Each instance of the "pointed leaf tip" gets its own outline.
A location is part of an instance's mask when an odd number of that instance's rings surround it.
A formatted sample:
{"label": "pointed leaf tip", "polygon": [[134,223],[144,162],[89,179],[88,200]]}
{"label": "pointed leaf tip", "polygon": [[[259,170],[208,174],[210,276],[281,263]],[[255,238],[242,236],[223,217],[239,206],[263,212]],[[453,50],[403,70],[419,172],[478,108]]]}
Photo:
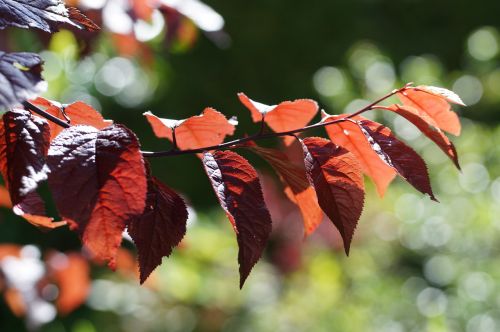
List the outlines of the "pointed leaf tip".
{"label": "pointed leaf tip", "polygon": [[132,238],[138,250],[138,254],[140,271],[140,283],[143,284],[156,267],[160,265],[163,257],[168,257],[176,246],[181,242],[186,232],[186,224],[188,216],[187,208],[183,199],[171,189],[151,175],[148,180],[148,190],[146,203],[146,207],[142,215],[136,218],[132,219],[128,226],[128,232]]}
{"label": "pointed leaf tip", "polygon": [[310,137],[302,140],[306,170],[309,181],[316,191],[319,204],[325,213],[338,229],[342,237],[346,254],[348,255],[353,235],[364,206],[364,183],[360,164],[352,154],[343,148],[336,146],[328,140],[316,137]]}
{"label": "pointed leaf tip", "polygon": [[271,218],[264,201],[262,190],[257,173],[247,160],[234,152],[230,151],[219,151],[212,153],[208,152],[204,154],[203,159],[204,167],[221,206],[226,213],[236,233],[239,248],[238,259],[240,267],[240,288],[242,287],[253,267],[261,257],[268,240],[272,226]]}

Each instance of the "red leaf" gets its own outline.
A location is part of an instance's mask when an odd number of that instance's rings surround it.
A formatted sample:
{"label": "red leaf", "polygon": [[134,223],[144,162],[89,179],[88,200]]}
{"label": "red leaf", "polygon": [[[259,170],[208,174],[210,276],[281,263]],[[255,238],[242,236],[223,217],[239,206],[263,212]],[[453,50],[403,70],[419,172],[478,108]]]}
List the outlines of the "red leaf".
{"label": "red leaf", "polygon": [[[375,152],[364,134],[362,129],[357,123],[350,121],[345,121],[330,125],[325,127],[329,137],[334,143],[343,147],[352,153],[358,160],[363,170],[374,182],[380,195],[383,196],[388,186],[395,176],[396,172],[387,162],[383,160],[384,156]],[[346,115],[337,115],[335,116],[329,116],[322,118],[325,123],[343,118]]]}
{"label": "red leaf", "polygon": [[360,165],[354,156],[345,149],[337,146],[328,140],[316,137],[303,139],[304,158],[307,174],[310,182],[316,190],[319,204],[323,210],[338,229],[343,239],[346,254],[348,254],[353,234],[363,209],[364,199],[364,187],[363,178]]}
{"label": "red leaf", "polygon": [[82,305],[87,298],[90,291],[90,270],[89,265],[85,258],[76,253],[71,253],[67,255],[60,253],[55,253],[50,256],[47,261],[50,275],[54,280],[59,290],[59,294],[56,300],[56,305],[59,313],[63,315],[67,315]]}
{"label": "red leaf", "polygon": [[272,223],[270,215],[264,201],[261,187],[257,173],[247,160],[232,151],[218,151],[212,154],[208,152],[204,154],[203,161],[204,167],[222,207],[225,211],[235,230],[239,247],[238,259],[240,267],[240,287],[242,287],[252,268],[261,257],[271,231]]}
{"label": "red leaf", "polygon": [[[418,86],[420,87],[409,88],[397,94],[404,106],[408,106],[416,109],[421,113],[427,116],[421,118],[425,120],[431,125],[435,126],[456,136],[460,134],[461,128],[459,119],[456,113],[452,111],[448,101],[450,101],[463,104],[459,97],[447,90],[440,88],[429,87],[423,86]],[[432,119],[432,123],[427,119]]]}
{"label": "red leaf", "polygon": [[201,115],[188,118],[184,120],[173,120],[160,118],[149,112],[144,113],[144,114],[152,127],[156,136],[160,138],[167,138],[173,142],[173,131],[175,128],[176,139],[178,148],[182,150],[201,148],[207,146],[217,145],[223,142],[227,135],[233,135],[235,128],[234,121],[229,120],[221,113],[211,108],[206,108]]}
{"label": "red leaf", "polygon": [[49,230],[57,228],[68,224],[64,221],[54,222],[54,219],[46,216],[45,205],[42,199],[36,192],[32,192],[25,197],[22,202],[13,207],[13,212],[18,215],[22,217],[26,220],[33,225],[42,229],[43,230]]}
{"label": "red leaf", "polygon": [[[318,111],[318,105],[315,101],[308,99],[301,99],[293,101],[287,101],[283,102],[278,105],[269,106],[252,100],[243,93],[239,93],[238,96],[243,105],[249,109],[251,113],[254,122],[260,122],[265,115],[264,121],[274,132],[283,132],[301,128],[307,125],[314,117]],[[284,139],[286,145],[290,145],[294,138],[289,136],[285,136]]]}
{"label": "red leaf", "polygon": [[293,164],[289,159],[286,154],[278,150],[274,149],[260,147],[256,145],[251,145],[250,149],[256,153],[268,162],[278,174],[282,182],[287,186],[285,192],[289,197],[300,209],[303,219],[305,236],[310,235],[318,227],[322,220],[323,216],[321,208],[319,207],[314,189],[310,184],[303,169]]}
{"label": "red leaf", "polygon": [[[63,114],[63,109],[64,112],[70,120],[70,125],[87,125],[92,126],[98,129],[103,129],[113,124],[113,121],[104,119],[100,113],[89,105],[82,102],[76,102],[64,107],[61,104],[39,97],[32,101],[33,104],[46,107],[45,111],[65,121],[66,119]],[[51,136],[51,140],[55,138],[63,129],[63,128],[56,124],[51,122],[49,122]]]}
{"label": "red leaf", "polygon": [[45,161],[49,143],[49,127],[46,121],[33,116],[27,111],[21,110],[8,111],[3,116],[3,121],[0,121],[0,169],[6,185],[9,190],[10,196],[14,205],[19,203],[30,193],[35,191],[39,183],[47,179],[48,168]]}
{"label": "red leaf", "polygon": [[180,243],[186,232],[186,224],[188,216],[186,205],[181,197],[171,189],[162,183],[156,177],[150,177],[148,181],[148,189],[146,205],[144,212],[139,218],[132,219],[128,226],[128,231],[137,247],[138,251],[140,270],[140,279],[141,285],[145,281],[154,269],[161,264],[162,257],[170,256],[174,247]]}
{"label": "red leaf", "polygon": [[100,28],[85,16],[79,12],[76,8],[67,8],[63,2],[59,0],[39,0],[35,1],[29,0],[0,0],[0,29],[10,26],[25,28],[37,28],[47,32],[52,32],[57,31],[57,26],[62,23],[66,23],[79,28],[94,31]]}
{"label": "red leaf", "polygon": [[438,146],[454,163],[459,170],[460,168],[457,152],[453,144],[445,134],[438,128],[434,126],[434,127],[425,119],[426,115],[421,113],[419,110],[412,107],[393,104],[387,107],[376,107],[378,108],[392,111],[404,117],[414,125],[426,136],[438,145]]}
{"label": "red leaf", "polygon": [[358,121],[365,130],[368,139],[374,143],[373,145],[387,155],[388,159],[397,172],[402,177],[416,189],[425,194],[428,194],[433,200],[437,201],[432,191],[427,167],[424,160],[410,147],[395,137],[392,133],[390,129],[378,123],[365,119]]}
{"label": "red leaf", "polygon": [[113,268],[117,250],[121,243],[123,231],[128,221],[141,215],[145,207],[147,185],[145,168],[138,140],[130,130],[120,125],[113,125],[99,131],[91,126],[74,126],[64,130],[52,142],[48,156],[48,162],[50,169],[49,183],[57,207],[62,217],[69,222],[73,229],[78,230],[85,245],[97,259],[108,261]]}

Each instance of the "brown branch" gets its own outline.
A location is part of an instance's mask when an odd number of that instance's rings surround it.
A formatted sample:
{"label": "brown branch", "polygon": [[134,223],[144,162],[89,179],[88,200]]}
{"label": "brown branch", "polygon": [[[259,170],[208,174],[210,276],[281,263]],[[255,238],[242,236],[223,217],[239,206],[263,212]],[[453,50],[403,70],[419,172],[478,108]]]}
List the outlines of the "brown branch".
{"label": "brown branch", "polygon": [[[294,135],[306,131],[313,129],[325,127],[334,124],[346,121],[350,121],[350,119],[374,108],[379,103],[408,88],[408,84],[402,88],[394,90],[370,104],[366,106],[354,113],[342,118],[328,122],[320,122],[307,126],[298,129],[282,132],[265,133],[261,132],[251,136],[240,138],[227,142],[216,145],[199,148],[195,149],[181,150],[172,149],[172,150],[154,152],[148,151],[142,151],[143,156],[148,158],[167,157],[190,154],[202,153],[206,151],[233,148],[247,142],[278,137]],[[71,125],[60,119],[46,112],[26,100],[23,104],[25,108],[51,121],[64,128],[69,128]]]}

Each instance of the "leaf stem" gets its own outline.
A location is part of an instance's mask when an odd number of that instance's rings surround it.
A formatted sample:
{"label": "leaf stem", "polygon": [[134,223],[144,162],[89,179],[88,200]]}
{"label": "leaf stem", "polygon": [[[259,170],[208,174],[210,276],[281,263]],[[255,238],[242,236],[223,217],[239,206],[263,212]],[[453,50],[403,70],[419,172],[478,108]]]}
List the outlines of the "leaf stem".
{"label": "leaf stem", "polygon": [[[379,103],[408,88],[408,84],[402,88],[394,90],[370,104],[357,111],[345,117],[328,122],[320,122],[294,130],[281,132],[263,133],[264,124],[263,120],[261,126],[261,131],[254,135],[240,138],[227,142],[216,145],[199,148],[195,149],[183,150],[174,149],[170,150],[153,152],[149,151],[142,151],[143,156],[148,158],[167,157],[182,155],[201,153],[211,150],[226,149],[234,147],[250,141],[254,141],[278,137],[293,135],[313,129],[325,127],[334,124],[346,121],[351,121],[350,119],[374,108]],[[44,111],[38,107],[27,101],[23,102],[24,107],[29,110],[64,128],[69,128],[71,125],[56,117]],[[177,144],[174,141],[174,148]]]}

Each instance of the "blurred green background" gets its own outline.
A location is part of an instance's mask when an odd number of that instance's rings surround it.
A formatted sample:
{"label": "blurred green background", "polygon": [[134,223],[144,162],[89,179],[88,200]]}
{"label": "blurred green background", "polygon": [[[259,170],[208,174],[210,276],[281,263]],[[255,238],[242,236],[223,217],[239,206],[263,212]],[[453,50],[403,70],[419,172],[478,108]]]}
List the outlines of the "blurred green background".
{"label": "blurred green background", "polygon": [[[395,181],[384,198],[379,198],[369,183],[366,205],[349,258],[343,254],[335,228],[326,220],[311,237],[303,241],[300,214],[284,197],[275,178],[256,160],[263,173],[265,192],[275,222],[272,239],[264,259],[258,263],[242,291],[238,289],[237,244],[232,230],[218,205],[196,156],[153,160],[154,173],[185,196],[192,207],[190,224],[184,244],[158,269],[152,286],[139,286],[136,279],[98,267],[92,269],[92,290],[85,304],[68,316],[59,315],[38,329],[51,332],[140,331],[439,331],[500,331],[500,183],[500,50],[499,21],[500,3],[496,0],[469,1],[379,0],[302,1],[269,0],[241,1],[206,0],[223,17],[230,44],[213,42],[220,36],[200,32],[194,44],[177,41],[167,50],[161,36],[148,43],[154,54],[152,62],[118,56],[107,32],[94,41],[95,50],[80,59],[75,36],[64,30],[50,39],[28,31],[9,31],[10,46],[16,50],[41,51],[46,62],[45,75],[50,87],[46,96],[66,103],[81,99],[94,105],[106,117],[125,124],[137,132],[145,150],[169,149],[168,141],[156,139],[141,113],[149,110],[164,118],[183,118],[200,113],[206,105],[240,119],[237,136],[255,131],[247,111],[239,104],[235,93],[243,91],[253,99],[270,104],[297,98],[315,98],[328,113],[352,112],[407,82],[440,86],[456,91],[470,107],[454,109],[463,117],[463,135],[454,139],[463,171],[458,172],[447,158],[411,125],[388,114],[373,113],[373,117],[386,124],[424,156],[429,166],[434,191],[441,203],[434,203],[400,180]],[[0,221],[0,243],[34,244],[43,251],[53,248],[63,251],[80,249],[78,238],[66,228],[44,234],[4,209]],[[0,299],[0,331],[25,331],[26,321],[13,315]]]}

